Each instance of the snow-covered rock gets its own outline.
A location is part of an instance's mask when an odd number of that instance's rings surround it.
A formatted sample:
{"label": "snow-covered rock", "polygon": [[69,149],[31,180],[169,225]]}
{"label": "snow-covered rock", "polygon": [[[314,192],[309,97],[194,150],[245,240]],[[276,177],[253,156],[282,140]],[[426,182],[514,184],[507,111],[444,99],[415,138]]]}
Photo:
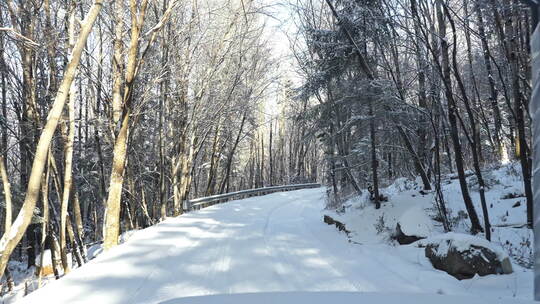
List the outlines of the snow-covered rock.
{"label": "snow-covered rock", "polygon": [[130,230],[126,231],[121,234],[120,234],[118,242],[120,243],[118,244],[122,244],[128,241],[138,230],[134,229],[136,230]]}
{"label": "snow-covered rock", "polygon": [[486,240],[481,238],[469,235],[451,232],[436,236],[423,240],[419,241],[419,245],[425,248],[425,254],[435,268],[444,271],[460,280],[474,277],[477,274],[481,276],[492,274],[507,274],[512,273],[512,266],[508,256],[501,248]]}
{"label": "snow-covered rock", "polygon": [[426,213],[420,205],[417,205],[407,210],[399,219],[398,222],[400,225],[403,232],[408,235],[413,235],[424,238],[429,236],[433,233],[434,229],[432,220]]}
{"label": "snow-covered rock", "polygon": [[103,247],[102,243],[98,243],[90,246],[87,250],[87,258],[90,260],[94,259],[96,257],[103,252]]}
{"label": "snow-covered rock", "polygon": [[409,208],[401,217],[400,217],[396,226],[396,229],[393,237],[397,240],[399,244],[403,245],[412,243],[418,240],[423,239],[431,235],[434,229],[432,221],[420,205]]}
{"label": "snow-covered rock", "polygon": [[405,245],[413,243],[417,241],[426,238],[424,237],[413,235],[409,235],[405,233],[401,227],[400,223],[397,223],[395,231],[391,238],[395,239],[400,245]]}

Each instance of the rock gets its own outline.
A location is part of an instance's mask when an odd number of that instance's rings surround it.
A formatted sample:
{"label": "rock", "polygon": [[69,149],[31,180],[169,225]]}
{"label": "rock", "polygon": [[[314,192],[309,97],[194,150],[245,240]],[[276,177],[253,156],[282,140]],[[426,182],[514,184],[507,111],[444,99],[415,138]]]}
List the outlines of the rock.
{"label": "rock", "polygon": [[472,278],[477,274],[483,276],[493,274],[507,274],[512,273],[512,266],[508,257],[502,250],[486,240],[476,237],[468,235],[453,233],[448,233],[438,237],[422,241],[425,246],[425,255],[431,262],[434,268],[444,271],[460,280]]}
{"label": "rock", "polygon": [[404,245],[412,243],[430,236],[434,229],[431,218],[426,213],[422,206],[417,205],[410,208],[401,215],[398,221],[392,238],[398,241],[399,244]]}
{"label": "rock", "polygon": [[324,215],[324,222],[328,224],[329,225],[335,225],[338,229],[339,231],[343,231],[348,234],[351,232],[347,230],[344,224],[338,221],[327,215]]}
{"label": "rock", "polygon": [[392,238],[396,240],[400,245],[405,245],[410,244],[417,241],[425,238],[426,237],[422,237],[413,235],[407,235],[402,231],[401,226],[399,223],[397,223],[395,232]]}
{"label": "rock", "polygon": [[510,192],[502,196],[501,199],[512,199],[521,197],[525,197],[525,194],[523,193],[514,192]]}
{"label": "rock", "polygon": [[512,207],[513,208],[519,207],[521,204],[520,200],[519,202],[518,200]]}

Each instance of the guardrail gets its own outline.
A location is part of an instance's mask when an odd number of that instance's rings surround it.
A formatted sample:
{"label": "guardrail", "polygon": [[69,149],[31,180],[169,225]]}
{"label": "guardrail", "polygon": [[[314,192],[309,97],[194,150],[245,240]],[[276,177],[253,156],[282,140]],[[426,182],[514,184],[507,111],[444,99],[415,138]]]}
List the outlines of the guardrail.
{"label": "guardrail", "polygon": [[184,209],[188,211],[204,208],[218,203],[224,200],[228,200],[232,198],[238,198],[246,196],[254,196],[267,194],[276,192],[297,190],[302,189],[316,188],[321,187],[321,184],[315,183],[310,183],[306,184],[301,184],[278,186],[267,187],[245,190],[216,195],[189,200],[184,203]]}

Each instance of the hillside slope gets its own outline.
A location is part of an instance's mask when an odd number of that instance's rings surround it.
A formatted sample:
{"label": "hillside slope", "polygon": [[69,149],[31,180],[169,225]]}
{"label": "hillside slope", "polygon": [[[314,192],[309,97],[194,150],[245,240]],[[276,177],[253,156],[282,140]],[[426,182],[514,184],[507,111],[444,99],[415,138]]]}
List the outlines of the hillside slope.
{"label": "hillside slope", "polygon": [[[416,277],[418,285],[423,286],[436,279],[431,272],[443,274],[448,278],[440,278],[440,293],[454,293],[462,287],[479,294],[532,299],[533,279],[532,265],[533,253],[533,231],[522,226],[526,221],[526,206],[520,172],[519,164],[513,163],[484,172],[484,177],[489,187],[486,192],[490,218],[492,225],[492,244],[503,249],[512,259],[514,273],[507,275],[492,275],[459,281],[439,270],[434,270],[428,259],[424,257],[424,251],[415,244],[400,246],[392,238],[398,221],[406,234],[427,237],[444,234],[443,226],[437,219],[437,211],[434,207],[434,193],[421,191],[421,183],[403,178],[397,180],[381,192],[390,199],[383,203],[381,209],[377,210],[369,200],[367,191],[361,196],[348,200],[340,210],[326,210],[325,213],[344,224],[349,233],[348,237],[351,243],[382,247],[380,251],[398,253],[399,257],[418,267]],[[443,191],[453,231],[460,233],[469,233],[470,223],[466,215],[458,181],[455,175],[448,175],[443,178]],[[483,219],[475,176],[469,174],[468,180],[476,210],[483,224]]]}

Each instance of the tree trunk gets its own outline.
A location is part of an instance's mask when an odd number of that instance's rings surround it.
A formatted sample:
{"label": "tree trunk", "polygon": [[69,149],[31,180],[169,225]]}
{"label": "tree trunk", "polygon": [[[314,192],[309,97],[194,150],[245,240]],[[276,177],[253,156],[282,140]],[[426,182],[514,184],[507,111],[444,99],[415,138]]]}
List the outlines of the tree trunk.
{"label": "tree trunk", "polygon": [[[75,107],[76,91],[75,82],[72,82],[70,88],[68,100],[68,121],[64,128],[63,134],[64,136],[64,153],[65,157],[64,174],[63,194],[61,206],[60,231],[60,248],[62,263],[64,270],[64,275],[70,272],[67,259],[66,236],[66,227],[68,219],[68,208],[72,187],[72,173],[73,151],[75,132]],[[75,4],[73,1],[69,9],[69,45],[70,49],[73,49],[75,42]]]}
{"label": "tree trunk", "polygon": [[491,241],[491,228],[485,194],[485,185],[480,167],[479,151],[480,151],[479,143],[480,139],[477,133],[477,123],[475,119],[473,111],[470,105],[469,99],[458,69],[457,50],[457,38],[455,24],[450,14],[446,5],[444,7],[445,14],[450,23],[453,34],[453,44],[452,57],[454,76],[461,92],[464,105],[469,119],[472,136],[468,136],[472,152],[474,167],[478,182],[479,188],[479,192],[484,220],[484,228],[486,239]]}
{"label": "tree trunk", "polygon": [[499,158],[503,153],[503,147],[501,135],[501,115],[500,110],[498,104],[498,94],[493,74],[493,70],[491,64],[491,54],[488,42],[486,36],[484,23],[483,16],[481,9],[481,5],[478,0],[474,0],[474,9],[476,14],[477,20],[478,32],[482,47],[483,59],[486,70],[488,77],[488,81],[490,93],[490,102],[493,113],[493,116],[495,128],[494,133],[495,141],[498,147],[498,152]]}
{"label": "tree trunk", "polygon": [[108,250],[118,244],[121,202],[122,192],[126,159],[127,155],[129,120],[130,111],[128,110],[123,114],[120,132],[118,134],[114,146],[112,167],[108,197],[105,214],[104,241],[103,246],[104,250]]}
{"label": "tree trunk", "polygon": [[531,182],[531,162],[528,151],[529,151],[526,139],[525,121],[524,114],[522,96],[520,89],[520,74],[519,70],[518,45],[516,40],[518,34],[515,23],[517,23],[517,11],[516,13],[515,2],[513,10],[515,12],[514,17],[510,16],[508,21],[506,24],[508,35],[510,39],[508,43],[510,67],[511,68],[512,90],[514,105],[514,109],[518,135],[518,144],[519,148],[517,151],[521,165],[525,192],[527,203],[527,219],[528,227],[532,229],[533,225],[533,198]]}
{"label": "tree trunk", "polygon": [[18,215],[10,230],[5,233],[0,241],[0,251],[2,254],[0,258],[0,278],[4,273],[8,260],[13,250],[23,236],[31,220],[39,194],[42,176],[46,162],[50,142],[53,136],[59,120],[72,83],[74,79],[86,41],[92,29],[94,23],[102,7],[103,0],[95,0],[87,16],[81,24],[81,29],[79,38],[71,54],[71,58],[67,64],[63,79],[49,113],[48,118],[38,142],[34,159],[24,202]]}
{"label": "tree trunk", "polygon": [[40,249],[40,267],[38,273],[38,288],[42,287],[41,286],[41,279],[43,274],[44,256],[44,252],[46,248],[46,243],[48,230],[49,214],[49,184],[50,168],[50,164],[47,169],[43,175],[42,182],[42,187],[41,191],[42,193],[41,197],[42,203],[42,214],[43,220],[41,232]]}
{"label": "tree trunk", "polygon": [[439,33],[441,49],[442,74],[445,87],[445,94],[447,99],[448,113],[448,118],[450,126],[450,131],[455,153],[454,157],[463,198],[471,223],[471,232],[474,234],[483,231],[481,226],[469,192],[464,169],[462,150],[459,136],[456,116],[457,106],[453,96],[451,80],[451,72],[449,58],[449,49],[448,42],[446,39],[446,21],[442,11],[445,4],[442,0],[437,0],[437,16],[439,27]]}
{"label": "tree trunk", "polygon": [[373,199],[375,204],[375,208],[378,209],[380,208],[380,199],[378,179],[378,163],[376,147],[376,128],[374,115],[372,102],[371,100],[369,106],[370,126],[370,130],[371,152],[371,165],[372,169],[373,189]]}
{"label": "tree trunk", "polygon": [[6,164],[3,155],[0,155],[0,172],[2,180],[3,186],[4,195],[5,203],[5,216],[4,231],[7,232],[10,230],[12,222],[12,207],[11,192],[11,188],[10,184],[5,165]]}

